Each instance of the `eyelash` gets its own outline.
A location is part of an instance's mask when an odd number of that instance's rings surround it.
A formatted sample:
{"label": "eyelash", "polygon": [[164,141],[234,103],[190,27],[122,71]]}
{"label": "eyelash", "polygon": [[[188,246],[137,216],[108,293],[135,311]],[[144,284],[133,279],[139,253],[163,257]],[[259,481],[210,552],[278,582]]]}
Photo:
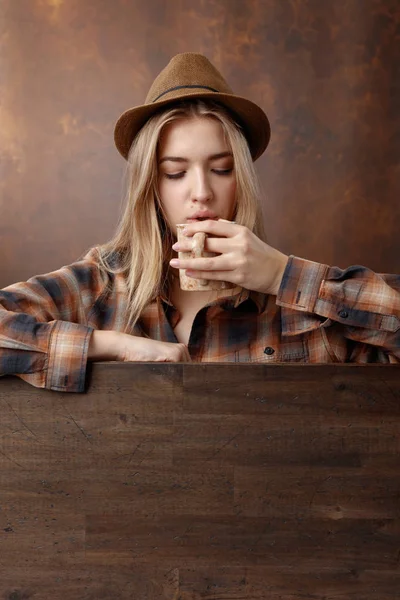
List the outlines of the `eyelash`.
{"label": "eyelash", "polygon": [[[184,176],[185,172],[185,171],[175,174],[168,174],[166,173],[164,174],[166,178],[174,180],[176,179],[180,179]],[[232,173],[233,169],[231,168],[229,169],[213,170],[214,173],[221,176],[226,176]]]}

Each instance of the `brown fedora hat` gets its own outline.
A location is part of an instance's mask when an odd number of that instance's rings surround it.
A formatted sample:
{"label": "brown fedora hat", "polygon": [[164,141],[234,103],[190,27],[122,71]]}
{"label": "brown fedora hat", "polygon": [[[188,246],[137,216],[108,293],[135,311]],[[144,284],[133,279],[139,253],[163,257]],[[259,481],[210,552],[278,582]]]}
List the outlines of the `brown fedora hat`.
{"label": "brown fedora hat", "polygon": [[139,131],[150,117],[162,108],[181,100],[196,98],[213,100],[227,108],[235,120],[242,128],[250,149],[254,161],[264,152],[269,142],[270,136],[270,126],[267,116],[259,106],[245,98],[234,95],[232,90],[219,72],[204,55],[196,53],[182,53],[173,57],[169,63],[154,80],[148,93],[144,105],[129,109],[122,114],[116,124],[114,134],[115,143],[122,156],[126,159],[133,140]]}

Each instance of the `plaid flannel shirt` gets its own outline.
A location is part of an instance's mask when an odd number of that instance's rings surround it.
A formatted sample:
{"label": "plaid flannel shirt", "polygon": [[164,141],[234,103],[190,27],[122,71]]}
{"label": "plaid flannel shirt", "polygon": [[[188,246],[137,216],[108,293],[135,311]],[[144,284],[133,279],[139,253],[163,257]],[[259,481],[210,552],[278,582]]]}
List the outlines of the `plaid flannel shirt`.
{"label": "plaid flannel shirt", "polygon": [[[345,270],[290,256],[277,297],[243,290],[239,294],[214,301],[198,312],[193,323],[188,347],[193,362],[275,363],[279,362],[316,363],[400,363],[400,276],[376,274],[363,266],[353,266]],[[98,268],[97,251],[94,247],[82,260],[51,273],[9,286],[0,291],[0,375],[15,374],[34,386],[68,392],[84,392],[88,349],[91,334],[94,329],[124,331],[127,317],[127,289],[124,274],[108,275]],[[158,297],[144,311],[136,326],[129,333],[162,341],[177,342],[173,329],[179,319],[178,311],[164,298]]]}

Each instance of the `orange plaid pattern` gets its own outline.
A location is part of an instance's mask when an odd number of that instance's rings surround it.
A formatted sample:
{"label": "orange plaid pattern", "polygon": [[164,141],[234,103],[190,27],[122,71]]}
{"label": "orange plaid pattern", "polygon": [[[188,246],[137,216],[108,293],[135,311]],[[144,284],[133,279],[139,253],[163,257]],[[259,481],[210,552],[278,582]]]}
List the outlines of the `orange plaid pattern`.
{"label": "orange plaid pattern", "polygon": [[[189,351],[193,362],[214,362],[381,363],[400,363],[400,276],[377,274],[362,266],[353,266],[345,270],[290,256],[277,297],[243,290],[235,296],[216,300],[196,314],[189,342]],[[97,251],[94,247],[82,260],[46,275],[33,277],[26,282],[16,283],[0,291],[0,375],[15,374],[35,386],[59,391],[84,392],[88,347],[93,329],[123,331],[126,325],[127,301],[126,283],[123,274],[106,275],[98,268]],[[158,297],[146,309],[131,334],[164,341],[177,342],[173,329],[179,319],[178,311],[164,298]]]}

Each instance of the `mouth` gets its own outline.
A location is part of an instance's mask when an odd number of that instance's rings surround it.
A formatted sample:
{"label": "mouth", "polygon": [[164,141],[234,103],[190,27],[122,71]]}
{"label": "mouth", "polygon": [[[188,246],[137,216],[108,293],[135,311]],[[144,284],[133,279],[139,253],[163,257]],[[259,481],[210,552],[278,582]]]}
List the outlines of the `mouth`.
{"label": "mouth", "polygon": [[208,220],[218,220],[218,218],[217,216],[213,216],[209,215],[211,216],[195,216],[187,219],[187,222],[200,222]]}

